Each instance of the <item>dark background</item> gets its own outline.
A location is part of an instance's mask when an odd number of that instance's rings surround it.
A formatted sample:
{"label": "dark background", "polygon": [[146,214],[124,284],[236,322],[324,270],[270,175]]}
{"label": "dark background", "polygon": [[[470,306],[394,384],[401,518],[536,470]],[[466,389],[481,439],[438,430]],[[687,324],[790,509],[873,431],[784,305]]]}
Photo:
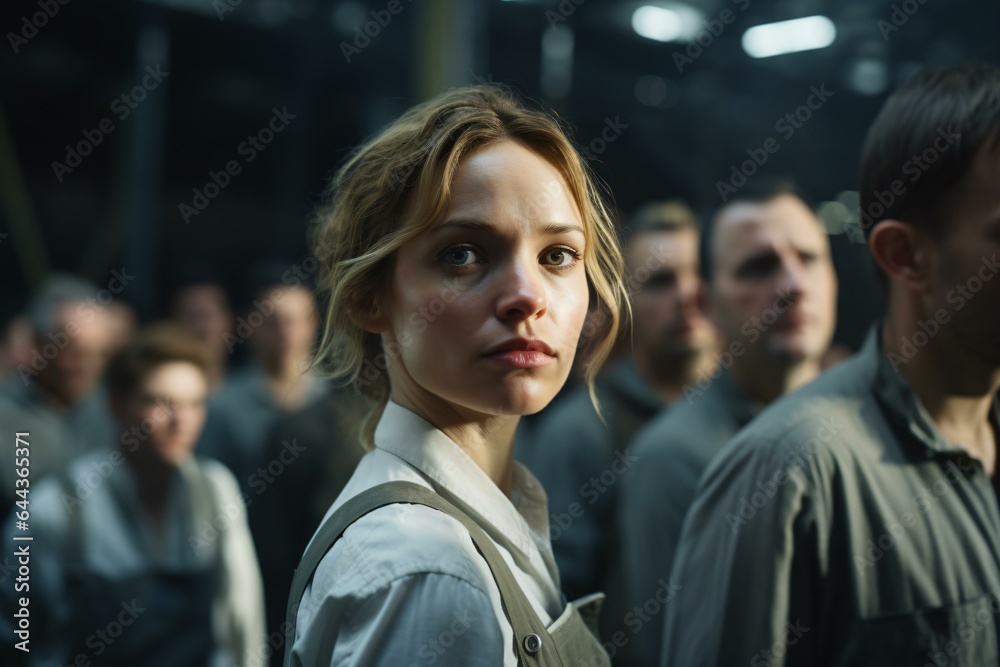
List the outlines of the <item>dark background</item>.
{"label": "dark background", "polygon": [[[236,289],[247,265],[275,255],[299,261],[307,254],[304,225],[329,176],[348,150],[408,107],[442,89],[479,80],[505,82],[564,117],[581,146],[592,146],[610,120],[627,126],[595,156],[594,165],[613,193],[615,207],[624,215],[646,200],[681,196],[700,210],[720,202],[716,184],[770,136],[781,145],[758,173],[793,175],[816,202],[839,200],[822,211],[833,230],[856,210],[856,172],[863,135],[889,90],[921,68],[971,60],[1000,61],[1000,2],[983,0],[910,0],[904,3],[820,0],[686,0],[708,22],[728,8],[736,18],[717,35],[702,34],[703,52],[680,72],[673,58],[689,45],[641,38],[631,27],[632,13],[644,3],[608,1],[401,0],[391,20],[346,60],[343,45],[390,3],[335,0],[68,0],[40,0],[58,11],[33,33],[24,23],[42,11],[38,1],[5,1],[0,13],[4,38],[0,51],[0,269],[4,314],[10,316],[50,270],[76,271],[104,288],[116,267],[138,276],[120,296],[135,306],[144,322],[161,313],[165,284],[184,266],[207,258]],[[761,59],[750,58],[740,45],[743,32],[754,25],[817,14],[835,22],[837,37],[828,48]],[[243,169],[188,225],[179,209],[232,159]],[[823,86],[834,95],[788,140],[775,131],[775,122],[805,102],[812,86]],[[60,182],[51,166],[109,117],[115,128]],[[863,246],[854,246],[835,237],[843,296],[859,296],[850,280],[865,273]],[[268,124],[276,107],[296,116],[249,164],[237,147]],[[148,65],[170,74],[121,120],[111,104],[141,82]],[[891,21],[894,9],[908,20],[890,33],[880,21]]]}

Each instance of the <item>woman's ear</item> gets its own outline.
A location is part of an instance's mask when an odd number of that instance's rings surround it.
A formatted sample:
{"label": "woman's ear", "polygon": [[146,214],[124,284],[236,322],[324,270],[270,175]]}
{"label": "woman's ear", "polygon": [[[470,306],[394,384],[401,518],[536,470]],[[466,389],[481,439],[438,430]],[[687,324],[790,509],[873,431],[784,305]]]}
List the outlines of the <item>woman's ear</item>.
{"label": "woman's ear", "polygon": [[364,330],[371,333],[380,334],[388,329],[389,322],[384,309],[379,299],[374,299],[366,304],[362,301],[356,301],[351,311],[351,318],[355,325]]}
{"label": "woman's ear", "polygon": [[894,220],[885,220],[880,222],[870,231],[869,246],[873,259],[890,280],[913,292],[922,292],[930,287],[931,259],[929,241],[925,234],[906,222]]}

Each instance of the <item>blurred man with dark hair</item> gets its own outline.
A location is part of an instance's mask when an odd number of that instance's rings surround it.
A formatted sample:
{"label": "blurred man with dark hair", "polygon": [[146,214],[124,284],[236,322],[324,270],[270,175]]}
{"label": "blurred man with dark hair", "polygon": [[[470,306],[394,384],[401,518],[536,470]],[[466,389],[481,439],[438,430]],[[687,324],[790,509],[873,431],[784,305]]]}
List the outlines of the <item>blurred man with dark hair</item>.
{"label": "blurred man with dark hair", "polygon": [[268,260],[251,269],[245,291],[247,304],[238,318],[235,333],[224,338],[230,349],[247,344],[254,360],[248,367],[232,374],[227,382],[210,400],[206,427],[199,445],[199,453],[220,460],[233,471],[244,491],[248,491],[251,478],[263,455],[267,435],[281,417],[303,410],[328,393],[327,384],[313,375],[306,373],[319,323],[316,305],[311,289],[303,283],[285,281],[291,262]]}
{"label": "blurred man with dark hair", "polygon": [[1000,421],[1000,277],[1000,67],[977,65],[922,72],[890,97],[871,128],[863,152],[861,174],[862,209],[872,220],[863,224],[871,253],[884,278],[888,305],[885,320],[873,328],[861,352],[801,390],[775,403],[729,444],[704,475],[684,529],[672,576],[684,586],[668,606],[662,665],[685,666],[751,664],[819,667],[825,665],[997,665],[997,611],[1000,607],[1000,527],[995,486],[995,458]]}
{"label": "blurred man with dark hair", "polygon": [[[32,347],[28,362],[20,363],[0,394],[0,429],[5,433],[30,432],[35,440],[31,458],[31,480],[35,482],[60,469],[72,458],[96,449],[106,449],[114,439],[114,427],[99,383],[113,337],[106,308],[96,301],[99,288],[66,273],[50,277],[28,303],[27,315],[32,333]],[[16,474],[10,460],[0,463],[2,497],[0,520],[6,517],[15,499]]]}
{"label": "blurred man with dark hair", "polygon": [[571,599],[599,589],[608,595],[602,615],[606,637],[621,629],[621,587],[616,520],[618,478],[632,468],[632,457],[626,447],[638,429],[662,408],[680,397],[684,385],[693,381],[697,374],[710,372],[715,349],[715,331],[701,313],[698,262],[698,229],[696,217],[685,204],[674,201],[647,205],[637,213],[627,227],[626,259],[632,296],[631,354],[626,354],[598,378],[595,387],[607,425],[598,418],[585,387],[577,387],[563,401],[541,415],[539,425],[517,453],[544,485],[553,515],[550,519],[553,549],[561,573],[563,589]]}
{"label": "blurred man with dark hair", "polygon": [[[30,599],[30,665],[96,664],[121,666],[174,667],[181,665],[264,665],[264,626],[260,574],[246,522],[243,503],[232,475],[217,463],[193,458],[192,451],[204,422],[208,359],[199,343],[172,327],[157,326],[140,334],[112,359],[108,367],[109,399],[121,433],[116,448],[75,459],[66,471],[32,488],[30,504],[31,565]],[[13,586],[3,586],[5,637],[14,636],[9,624],[20,604]],[[10,544],[12,535],[22,535],[10,521],[4,534]]]}
{"label": "blurred man with dark hair", "polygon": [[228,347],[229,339],[233,336],[234,318],[228,296],[222,284],[222,279],[209,267],[201,266],[197,261],[175,276],[169,299],[169,310],[171,318],[187,333],[201,342],[210,356],[210,392],[220,388],[226,376],[232,350]]}
{"label": "blurred man with dark hair", "polygon": [[[684,398],[638,433],[633,448],[638,461],[623,491],[620,522],[623,530],[628,609],[645,609],[647,601],[673,592],[668,578],[685,516],[694,498],[698,478],[724,445],[765,405],[815,378],[821,372],[821,360],[831,341],[835,324],[836,284],[826,233],[815,215],[789,183],[760,180],[735,195],[708,220],[703,230],[702,267],[707,286],[707,309],[724,341],[718,369],[691,379],[684,389]],[[642,620],[651,626],[632,639],[647,659],[660,653],[662,610]]]}

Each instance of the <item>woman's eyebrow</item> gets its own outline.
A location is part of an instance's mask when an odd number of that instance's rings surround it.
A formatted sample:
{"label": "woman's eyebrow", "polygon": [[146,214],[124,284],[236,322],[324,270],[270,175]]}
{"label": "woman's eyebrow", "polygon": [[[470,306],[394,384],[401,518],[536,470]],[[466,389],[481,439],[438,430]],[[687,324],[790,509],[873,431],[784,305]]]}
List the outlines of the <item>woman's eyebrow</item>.
{"label": "woman's eyebrow", "polygon": [[[432,229],[431,232],[436,232],[443,229],[456,227],[460,228],[487,231],[496,231],[496,226],[489,222],[478,220],[456,219],[443,222]],[[585,232],[582,226],[573,224],[549,223],[540,231],[545,235],[556,235],[577,232],[585,236]]]}
{"label": "woman's eyebrow", "polygon": [[577,232],[582,235],[586,236],[585,231],[580,225],[571,224],[549,223],[543,230],[544,233],[548,235],[557,235],[575,232]]}
{"label": "woman's eyebrow", "polygon": [[429,230],[432,232],[437,232],[445,229],[456,228],[470,229],[488,231],[494,231],[496,226],[491,223],[478,220],[454,219],[442,223]]}

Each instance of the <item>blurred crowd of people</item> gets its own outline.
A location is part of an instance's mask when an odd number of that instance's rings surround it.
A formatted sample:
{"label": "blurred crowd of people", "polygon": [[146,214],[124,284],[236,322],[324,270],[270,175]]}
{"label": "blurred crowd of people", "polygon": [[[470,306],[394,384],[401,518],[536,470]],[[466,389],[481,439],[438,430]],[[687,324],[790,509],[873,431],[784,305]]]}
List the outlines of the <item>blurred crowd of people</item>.
{"label": "blurred crowd of people", "polygon": [[[886,371],[875,324],[882,304],[866,248],[828,234],[808,198],[790,181],[759,178],[701,216],[680,200],[652,200],[620,221],[632,310],[630,326],[597,381],[600,416],[577,373],[548,408],[520,421],[516,454],[542,482],[548,497],[550,538],[567,598],[605,591],[601,636],[615,665],[686,664],[709,632],[684,623],[684,615],[734,622],[725,637],[741,650],[776,632],[769,622],[791,624],[752,664],[771,664],[791,649],[816,621],[836,630],[838,621],[798,593],[860,578],[877,558],[852,573],[822,570],[830,545],[816,546],[814,561],[801,547],[838,533],[816,527],[809,517],[830,517],[794,496],[828,461],[793,448],[809,442],[843,440],[841,453],[872,439],[870,469],[841,463],[838,475],[856,474],[833,517],[893,513],[892,489],[917,489],[905,479],[880,487],[912,462],[885,444],[916,435],[948,454],[902,376]],[[115,665],[278,665],[284,642],[285,606],[292,575],[310,538],[364,453],[358,435],[364,403],[350,387],[334,387],[308,370],[321,314],[309,283],[287,279],[291,262],[272,260],[256,264],[246,278],[243,302],[235,309],[220,281],[207,274],[189,276],[175,285],[163,320],[141,329],[125,302],[95,303],[98,287],[71,275],[54,275],[32,296],[24,313],[8,321],[3,334],[4,383],[0,396],[0,426],[5,438],[20,432],[30,444],[30,486],[16,473],[9,455],[0,465],[4,540],[19,533],[21,490],[30,487],[32,664],[81,664],[79,656]],[[2,586],[5,665],[24,657],[15,650],[19,593],[8,582]],[[985,297],[963,314],[969,330],[996,334],[996,301]],[[766,466],[753,443],[781,443],[788,432],[788,449],[773,448],[799,467]],[[967,205],[986,202],[988,166],[975,162]],[[892,594],[891,564],[881,563],[879,594]],[[801,398],[759,419],[768,406],[793,393]],[[889,236],[883,266],[903,256]],[[839,317],[853,320],[840,329],[867,334],[835,339]],[[790,608],[814,613],[802,629]],[[250,358],[237,368],[232,359],[239,348]],[[12,558],[2,563],[6,579],[17,570]],[[854,354],[843,373],[825,373]],[[890,432],[882,413],[902,419]],[[954,463],[968,478],[971,458]],[[858,517],[843,530],[856,532],[866,519]],[[889,552],[876,532],[872,550]],[[601,327],[599,310],[583,329]],[[837,307],[846,288],[852,308]],[[878,642],[875,630],[856,641]]]}
{"label": "blurred crowd of people", "polygon": [[[305,545],[363,453],[357,434],[361,405],[352,391],[334,387],[306,371],[320,320],[311,287],[284,279],[290,263],[274,260],[258,263],[245,279],[245,305],[234,309],[223,283],[209,270],[193,269],[176,282],[164,318],[142,329],[127,302],[98,303],[99,287],[70,274],[53,274],[30,299],[24,313],[6,321],[3,343],[4,377],[0,400],[0,426],[28,442],[28,483],[20,482],[11,458],[0,466],[5,539],[18,534],[16,513],[27,506],[31,547],[31,664],[79,664],[75,660],[118,665],[264,665],[280,654],[288,587]],[[11,619],[21,593],[9,585],[18,562],[5,547],[3,599],[5,620]],[[20,664],[29,654],[15,650],[14,628],[5,623],[4,664]],[[250,359],[238,365],[233,361],[242,346]]]}
{"label": "blurred crowd of people", "polygon": [[[3,350],[7,376],[0,397],[0,426],[30,434],[31,528],[40,571],[32,586],[37,642],[57,665],[76,655],[97,655],[103,644],[85,639],[130,601],[159,620],[157,633],[128,633],[106,651],[124,661],[158,646],[164,664],[179,664],[210,648],[215,665],[279,664],[288,586],[306,544],[363,454],[357,435],[363,404],[350,388],[335,388],[306,370],[320,322],[309,284],[288,281],[289,262],[270,260],[257,264],[245,278],[244,303],[234,310],[226,290],[211,271],[192,271],[175,285],[164,320],[141,330],[126,302],[95,303],[98,287],[72,275],[54,274],[32,297],[24,314],[7,322]],[[829,362],[837,293],[829,241],[820,222],[789,181],[764,181],[710,215],[708,226],[681,200],[648,203],[622,225],[633,300],[633,326],[596,385],[607,424],[601,422],[579,377],[568,383],[553,406],[522,421],[516,453],[544,483],[549,498],[552,542],[568,597],[605,590],[604,635],[622,630],[628,609],[668,572],[686,507],[709,458],[766,403],[812,379]],[[5,536],[15,534],[16,473],[5,463],[2,480]],[[636,658],[655,653],[659,632],[644,632],[630,647]],[[707,226],[719,239],[708,271],[699,268]],[[647,447],[646,466],[615,486]],[[237,367],[232,360],[243,345],[251,358]],[[182,626],[191,640],[166,642]],[[652,521],[671,526],[666,532],[644,530]],[[746,331],[742,324],[760,318],[759,330]],[[13,606],[12,591],[4,587],[5,603]]]}

